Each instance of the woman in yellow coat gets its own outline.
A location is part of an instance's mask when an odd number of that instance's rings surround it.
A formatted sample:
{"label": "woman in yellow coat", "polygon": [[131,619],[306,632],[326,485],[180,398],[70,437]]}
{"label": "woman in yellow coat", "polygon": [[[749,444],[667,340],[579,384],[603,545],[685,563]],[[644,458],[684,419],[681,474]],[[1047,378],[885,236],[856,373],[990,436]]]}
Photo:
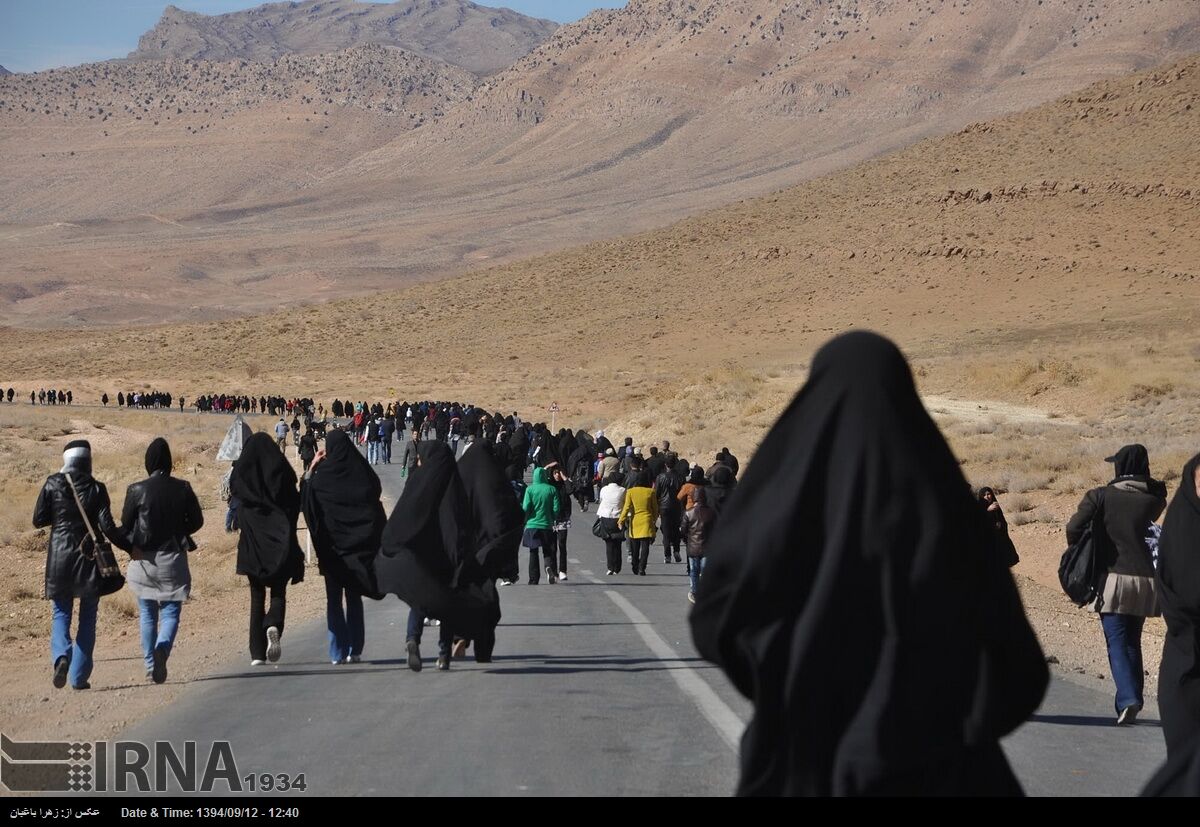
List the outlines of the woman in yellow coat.
{"label": "woman in yellow coat", "polygon": [[618,524],[621,529],[628,527],[631,547],[634,574],[645,576],[650,547],[656,535],[656,525],[659,515],[659,505],[647,471],[640,471],[633,486],[627,490]]}

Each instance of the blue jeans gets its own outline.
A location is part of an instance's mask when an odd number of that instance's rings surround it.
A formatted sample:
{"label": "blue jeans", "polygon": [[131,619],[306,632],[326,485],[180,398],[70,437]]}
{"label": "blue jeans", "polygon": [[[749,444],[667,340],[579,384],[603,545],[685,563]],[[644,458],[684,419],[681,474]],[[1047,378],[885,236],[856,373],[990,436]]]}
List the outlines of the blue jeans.
{"label": "blue jeans", "polygon": [[73,642],[70,632],[75,597],[53,599],[51,647],[52,665],[62,656],[70,657],[69,681],[72,687],[80,687],[87,683],[93,668],[93,656],[99,597],[79,598],[79,615],[76,636]]}
{"label": "blue jeans", "polygon": [[690,581],[690,591],[693,595],[696,593],[697,587],[705,565],[706,558],[702,557],[696,558],[688,557],[687,562]]}
{"label": "blue jeans", "polygon": [[361,657],[365,643],[365,629],[362,596],[338,583],[332,578],[326,576],[325,581],[327,601],[327,623],[329,634],[329,656],[331,661],[343,661],[352,655]]}
{"label": "blue jeans", "polygon": [[371,464],[377,464],[380,457],[380,443],[368,441],[367,445],[368,459]]}
{"label": "blue jeans", "polygon": [[380,442],[382,453],[382,461],[386,464],[390,464],[392,455],[392,438],[386,438]]}
{"label": "blue jeans", "polygon": [[159,601],[139,598],[141,638],[145,664],[148,671],[154,666],[153,655],[156,648],[164,649],[166,655],[170,655],[177,632],[182,605],[181,601]]}
{"label": "blue jeans", "polygon": [[1115,709],[1119,713],[1126,708],[1132,706],[1140,710],[1144,704],[1144,676],[1141,640],[1144,617],[1111,613],[1101,613],[1100,618],[1106,641],[1109,661],[1116,690]]}
{"label": "blue jeans", "polygon": [[[406,640],[420,644],[426,616],[416,609],[410,608],[407,623]],[[451,645],[453,641],[453,632],[445,622],[439,626],[439,643],[438,647],[440,656],[445,656],[449,654]]]}

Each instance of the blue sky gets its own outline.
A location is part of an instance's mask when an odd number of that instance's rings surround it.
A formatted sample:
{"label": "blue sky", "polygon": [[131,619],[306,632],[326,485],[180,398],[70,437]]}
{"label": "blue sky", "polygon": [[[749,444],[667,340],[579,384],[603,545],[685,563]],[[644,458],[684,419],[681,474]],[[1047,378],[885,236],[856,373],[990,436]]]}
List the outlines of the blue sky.
{"label": "blue sky", "polygon": [[[12,71],[34,71],[124,56],[135,48],[139,36],[153,26],[170,0],[0,0],[0,64]],[[577,20],[595,8],[623,6],[622,0],[496,0],[490,3],[485,0],[480,4],[504,6],[528,15],[566,22]],[[217,14],[251,7],[261,4],[251,0],[172,0],[178,8],[209,14]]]}

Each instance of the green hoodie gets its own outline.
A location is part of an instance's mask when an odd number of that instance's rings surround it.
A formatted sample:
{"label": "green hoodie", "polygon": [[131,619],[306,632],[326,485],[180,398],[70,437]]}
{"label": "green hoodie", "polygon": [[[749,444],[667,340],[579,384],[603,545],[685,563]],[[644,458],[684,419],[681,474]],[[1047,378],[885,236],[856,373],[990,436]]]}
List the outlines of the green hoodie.
{"label": "green hoodie", "polygon": [[526,519],[526,529],[547,530],[552,528],[559,508],[558,493],[555,487],[547,481],[546,471],[540,467],[533,470],[533,482],[526,489],[522,506]]}

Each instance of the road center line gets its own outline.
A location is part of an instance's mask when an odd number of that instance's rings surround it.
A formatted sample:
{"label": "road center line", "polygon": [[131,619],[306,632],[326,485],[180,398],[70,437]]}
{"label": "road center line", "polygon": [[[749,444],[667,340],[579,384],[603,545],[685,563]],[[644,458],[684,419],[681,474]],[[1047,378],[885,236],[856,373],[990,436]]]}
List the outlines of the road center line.
{"label": "road center line", "polygon": [[736,752],[739,748],[745,724],[733,710],[727,705],[692,667],[683,664],[678,654],[654,629],[648,618],[620,593],[606,589],[605,594],[620,608],[634,624],[636,630],[653,654],[663,661],[678,661],[682,665],[667,670],[685,694],[689,696],[727,745]]}

